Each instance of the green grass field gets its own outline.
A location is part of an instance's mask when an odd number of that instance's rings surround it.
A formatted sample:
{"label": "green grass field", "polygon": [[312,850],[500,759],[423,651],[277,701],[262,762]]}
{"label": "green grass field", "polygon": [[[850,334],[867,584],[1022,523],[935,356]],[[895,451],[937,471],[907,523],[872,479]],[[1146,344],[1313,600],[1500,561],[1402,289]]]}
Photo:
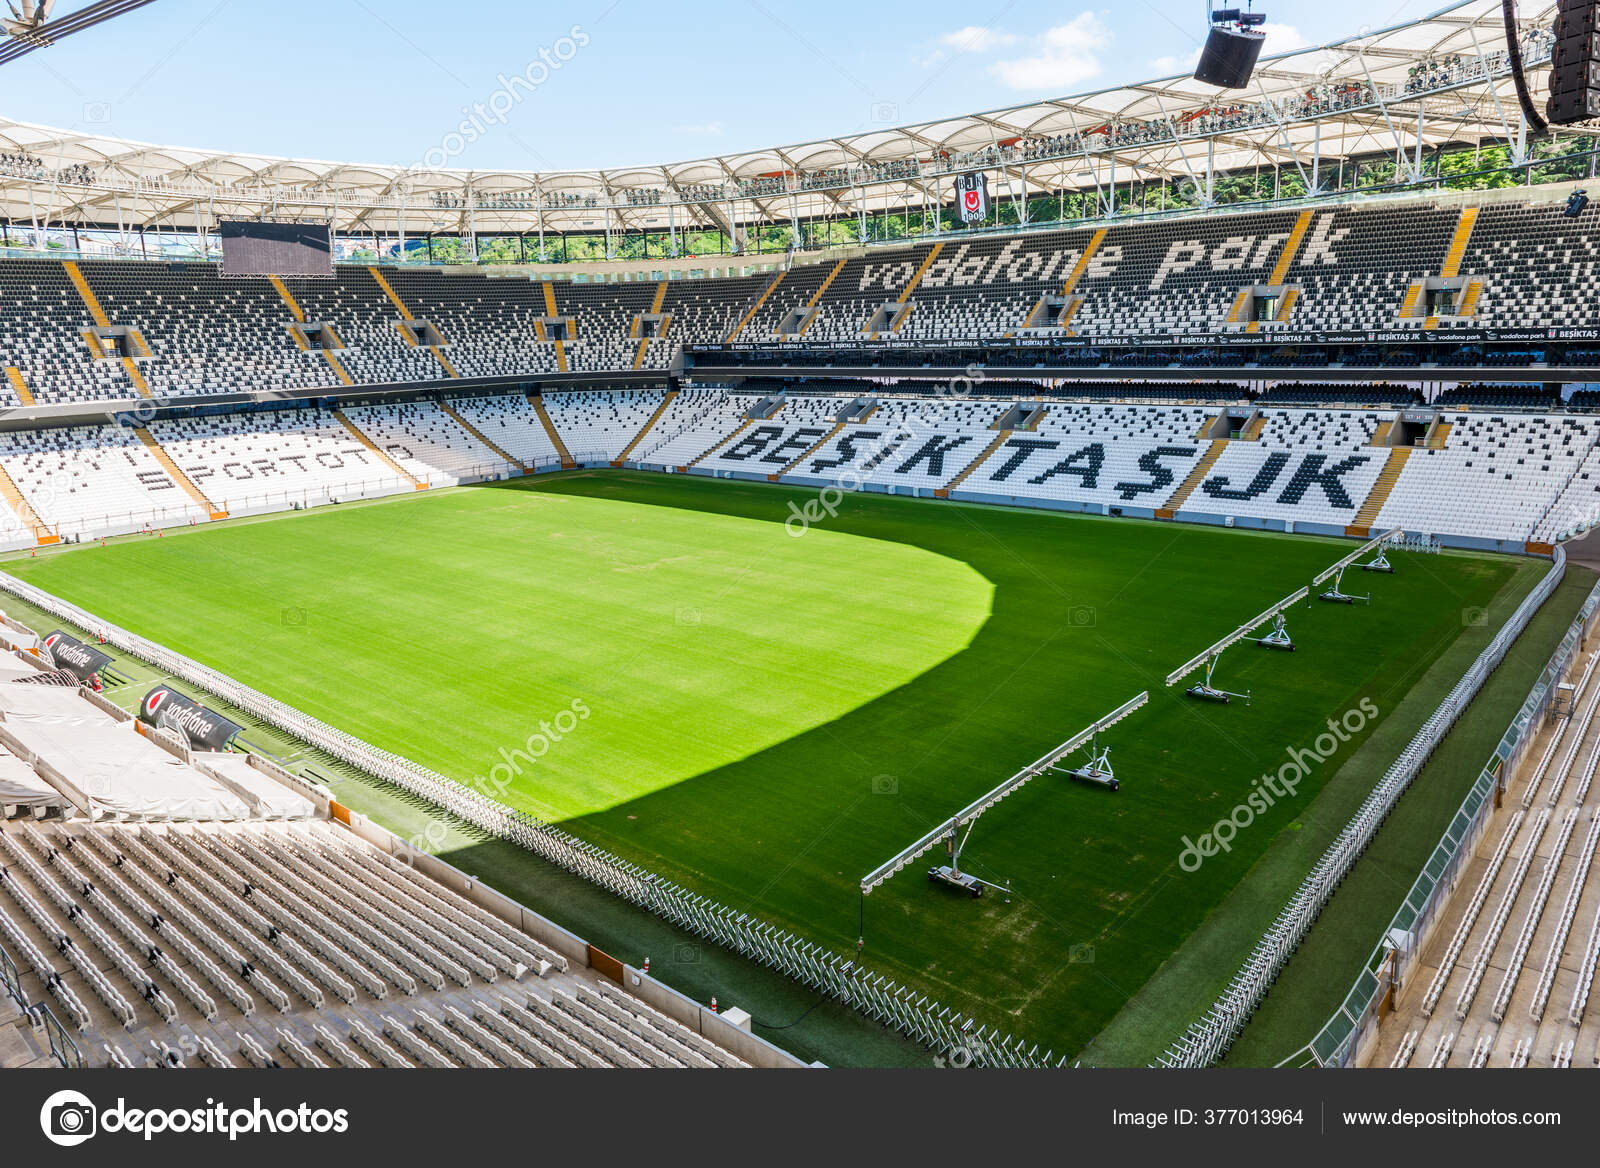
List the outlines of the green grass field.
{"label": "green grass field", "polygon": [[[1165,673],[1350,549],[1346,542],[873,497],[849,497],[838,516],[793,539],[782,524],[805,490],[611,471],[548,477],[115,542],[8,562],[6,569],[368,739],[466,781],[507,775],[506,753],[529,749],[503,798],[718,899],[848,952],[860,933],[859,877],[939,821],[1100,714],[1148,687],[1152,703],[1110,734],[1120,793],[1043,777],[982,818],[963,859],[969,869],[1016,891],[975,901],[927,883],[918,864],[865,902],[865,959],[873,967],[999,1027],[1067,1053],[1101,1032],[1248,875],[1260,904],[1280,903],[1299,876],[1294,864],[1260,864],[1273,843],[1303,828],[1319,794],[1442,656],[1486,635],[1470,614],[1515,603],[1543,566],[1494,556],[1397,556],[1398,574],[1353,581],[1376,598],[1370,608],[1318,605],[1291,614],[1294,655],[1239,645],[1222,660],[1219,683],[1255,693],[1253,705],[1205,706],[1161,687]],[[1179,867],[1180,852],[1249,795],[1252,782],[1366,698],[1381,714],[1195,873]],[[1181,1002],[1166,1019],[1157,1008],[1116,1059],[1142,1062],[1189,1019]],[[1224,978],[1239,952],[1218,952],[1205,975]]]}

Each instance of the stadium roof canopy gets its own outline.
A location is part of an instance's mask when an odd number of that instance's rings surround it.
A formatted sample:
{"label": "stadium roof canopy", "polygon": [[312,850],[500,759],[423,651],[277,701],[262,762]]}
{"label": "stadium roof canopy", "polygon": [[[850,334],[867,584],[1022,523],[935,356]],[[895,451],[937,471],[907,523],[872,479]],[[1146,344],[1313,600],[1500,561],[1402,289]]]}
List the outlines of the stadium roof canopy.
{"label": "stadium roof canopy", "polygon": [[[1001,198],[1068,190],[1102,190],[1130,180],[1188,179],[1204,190],[1208,175],[1262,166],[1326,175],[1333,159],[1387,154],[1402,165],[1440,144],[1522,140],[1522,120],[1510,76],[1499,0],[1466,0],[1421,19],[1264,59],[1247,90],[1222,92],[1186,77],[1168,77],[981,113],[697,160],[586,171],[543,172],[452,169],[441,164],[453,145],[448,138],[417,167],[320,161],[157,145],[0,119],[0,152],[27,155],[40,165],[0,167],[0,214],[15,223],[86,224],[187,229],[223,218],[332,218],[339,232],[463,233],[656,230],[847,215],[949,200],[947,176],[978,168],[989,172],[991,192]],[[1542,94],[1555,3],[1524,0],[1521,43],[1535,93]]]}

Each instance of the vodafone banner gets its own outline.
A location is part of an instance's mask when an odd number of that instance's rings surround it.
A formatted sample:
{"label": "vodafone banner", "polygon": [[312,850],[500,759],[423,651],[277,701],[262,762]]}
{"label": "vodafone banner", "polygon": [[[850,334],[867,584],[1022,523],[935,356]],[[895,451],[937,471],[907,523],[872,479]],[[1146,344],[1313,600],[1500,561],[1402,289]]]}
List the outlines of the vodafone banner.
{"label": "vodafone banner", "polygon": [[71,674],[81,683],[87,682],[112,662],[112,658],[96,649],[56,629],[44,639],[44,643],[57,667]]}
{"label": "vodafone banner", "polygon": [[173,729],[184,735],[193,748],[205,751],[218,752],[225,750],[243,728],[214,712],[204,708],[184,695],[166,686],[157,686],[141,700],[138,713],[141,721],[154,726]]}

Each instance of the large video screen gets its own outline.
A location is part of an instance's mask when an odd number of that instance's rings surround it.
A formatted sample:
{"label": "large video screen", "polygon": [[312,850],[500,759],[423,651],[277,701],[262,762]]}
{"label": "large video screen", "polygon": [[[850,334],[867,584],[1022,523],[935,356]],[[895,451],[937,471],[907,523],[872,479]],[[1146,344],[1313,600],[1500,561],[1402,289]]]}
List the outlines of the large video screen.
{"label": "large video screen", "polygon": [[319,224],[223,221],[218,228],[223,252],[222,276],[228,277],[268,276],[333,278],[333,264],[330,227],[326,224]]}

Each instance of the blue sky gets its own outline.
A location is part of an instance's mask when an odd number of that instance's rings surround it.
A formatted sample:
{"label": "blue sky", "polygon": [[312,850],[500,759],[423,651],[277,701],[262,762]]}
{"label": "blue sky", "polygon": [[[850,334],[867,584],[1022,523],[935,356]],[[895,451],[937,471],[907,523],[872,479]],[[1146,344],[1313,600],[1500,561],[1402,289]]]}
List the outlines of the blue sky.
{"label": "blue sky", "polygon": [[[555,169],[675,161],[980,110],[1190,69],[1203,33],[1204,0],[1124,0],[1104,8],[1008,0],[981,3],[706,0],[691,6],[624,0],[554,5],[498,0],[471,3],[347,0],[298,7],[250,0],[158,0],[149,6],[0,68],[0,111],[13,118],[174,145],[407,165],[447,151],[450,165],[488,169]],[[1443,0],[1349,0],[1337,5],[1269,0],[1269,53],[1420,17]],[[467,106],[492,101],[506,78],[532,75],[540,85],[513,84],[501,115],[470,143],[452,139]],[[60,0],[64,12],[86,0]]]}

